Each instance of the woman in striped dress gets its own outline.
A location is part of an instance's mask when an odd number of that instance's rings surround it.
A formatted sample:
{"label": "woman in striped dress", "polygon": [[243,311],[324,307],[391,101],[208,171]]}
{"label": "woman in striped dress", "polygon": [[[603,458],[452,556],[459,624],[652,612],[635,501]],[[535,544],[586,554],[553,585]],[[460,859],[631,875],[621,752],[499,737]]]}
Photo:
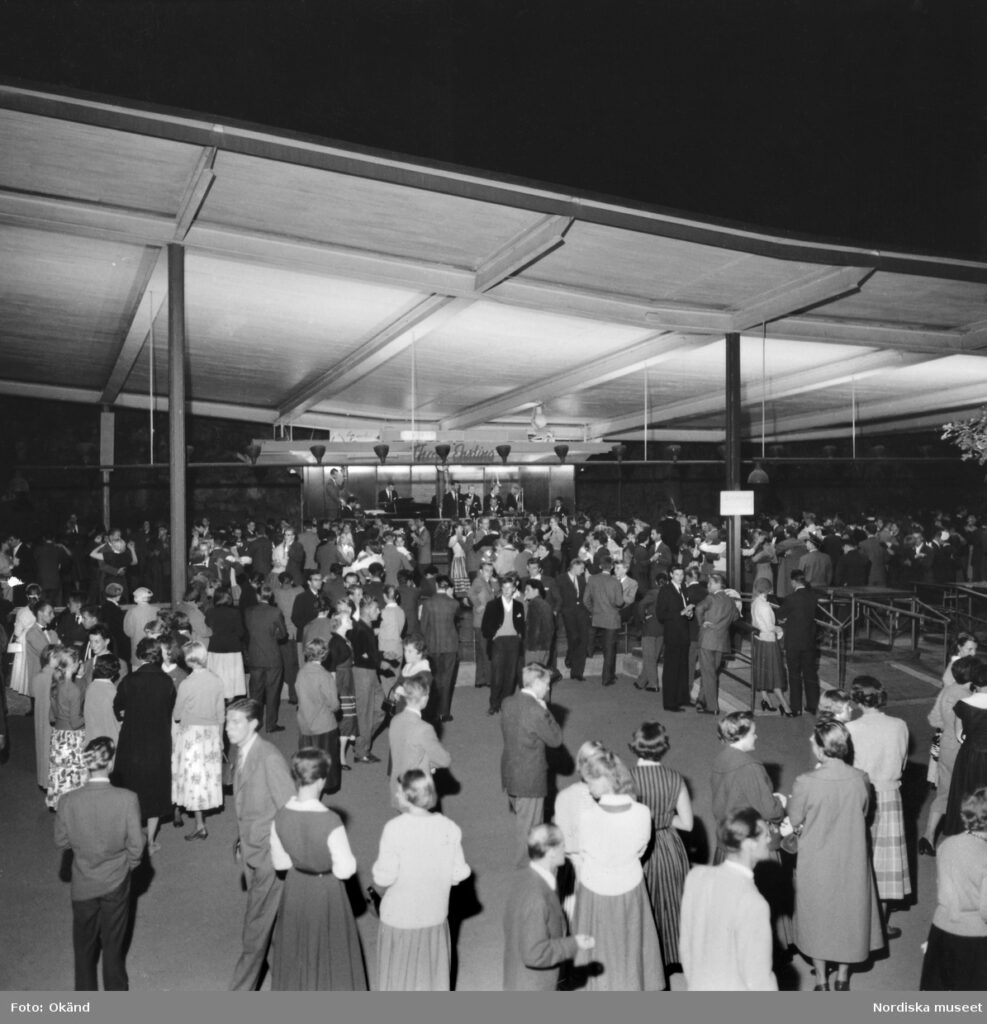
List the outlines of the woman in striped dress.
{"label": "woman in striped dress", "polygon": [[887,926],[891,902],[905,899],[912,891],[905,839],[905,829],[900,790],[901,777],[907,757],[909,739],[908,728],[903,720],[886,715],[880,709],[886,704],[887,695],[880,681],[871,676],[859,676],[852,682],[851,697],[862,710],[861,717],[845,724],[853,742],[853,767],[866,772],[874,789],[876,804],[870,827],[871,837],[871,853],[879,898],[882,903],[887,936],[890,940],[901,935],[900,929]]}
{"label": "woman in striped dress", "polygon": [[679,964],[678,944],[681,900],[689,863],[685,847],[677,830],[691,831],[693,824],[693,811],[688,791],[681,774],[659,763],[670,747],[667,730],[660,722],[645,722],[636,730],[630,748],[638,757],[637,765],[631,770],[639,801],[651,810],[654,834],[644,865],[644,873],[661,941],[666,973],[672,973],[672,965]]}

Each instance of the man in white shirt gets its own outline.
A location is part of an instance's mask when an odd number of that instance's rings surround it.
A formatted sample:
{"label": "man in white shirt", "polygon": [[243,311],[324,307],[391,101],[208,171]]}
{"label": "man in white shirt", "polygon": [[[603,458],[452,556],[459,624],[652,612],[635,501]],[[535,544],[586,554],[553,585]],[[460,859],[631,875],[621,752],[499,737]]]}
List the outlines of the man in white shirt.
{"label": "man in white shirt", "polygon": [[696,866],[686,878],[681,911],[680,957],[688,991],[777,991],[777,982],[772,970],[772,931],[769,906],[755,886],[753,870],[755,865],[769,856],[770,833],[767,825],[751,807],[732,812],[718,827],[718,843],[726,852],[726,860],[718,866]]}

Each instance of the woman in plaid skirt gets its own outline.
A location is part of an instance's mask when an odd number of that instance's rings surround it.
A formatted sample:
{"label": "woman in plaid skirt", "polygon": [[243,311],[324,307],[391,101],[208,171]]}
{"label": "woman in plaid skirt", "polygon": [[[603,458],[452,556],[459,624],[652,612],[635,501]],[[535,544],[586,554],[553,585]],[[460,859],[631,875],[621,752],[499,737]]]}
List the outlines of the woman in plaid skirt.
{"label": "woman in plaid skirt", "polygon": [[[900,787],[902,773],[907,757],[909,738],[907,726],[903,720],[886,715],[880,709],[887,703],[887,695],[881,683],[875,677],[859,676],[852,683],[851,696],[862,712],[861,718],[846,723],[854,745],[853,766],[868,773],[876,795],[876,806],[871,825],[872,856],[879,897],[882,903],[886,924],[890,913],[890,902],[904,900],[912,891],[908,864]],[[902,930],[888,926],[886,933],[889,939],[900,937]]]}

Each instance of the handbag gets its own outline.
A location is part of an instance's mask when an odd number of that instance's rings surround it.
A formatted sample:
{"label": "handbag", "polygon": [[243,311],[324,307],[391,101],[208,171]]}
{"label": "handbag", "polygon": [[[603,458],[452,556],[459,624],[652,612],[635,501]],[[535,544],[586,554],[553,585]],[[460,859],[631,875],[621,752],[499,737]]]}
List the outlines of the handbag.
{"label": "handbag", "polygon": [[401,712],[406,705],[404,694],[397,692],[402,684],[398,680],[389,690],[382,703],[382,709],[386,716],[393,716]]}
{"label": "handbag", "polygon": [[933,786],[938,786],[939,766],[942,730],[937,728],[930,746],[930,755],[927,772],[927,781]]}
{"label": "handbag", "polygon": [[6,650],[6,654],[11,654],[22,653],[24,649],[22,641],[17,640],[13,640],[8,643]]}

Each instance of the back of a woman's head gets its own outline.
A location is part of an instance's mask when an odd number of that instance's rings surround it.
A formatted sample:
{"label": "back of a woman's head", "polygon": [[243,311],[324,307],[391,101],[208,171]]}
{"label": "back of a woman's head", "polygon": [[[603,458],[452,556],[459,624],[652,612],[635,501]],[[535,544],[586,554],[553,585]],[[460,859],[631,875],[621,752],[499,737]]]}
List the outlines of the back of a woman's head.
{"label": "back of a woman's head", "polygon": [[752,592],[755,594],[769,594],[772,590],[772,582],[766,577],[759,577],[753,581],[752,588]]}
{"label": "back of a woman's head", "polygon": [[61,683],[73,677],[80,663],[79,655],[76,648],[62,647],[52,659],[51,663],[53,667],[52,677],[55,682]]}
{"label": "back of a woman's head", "polygon": [[837,720],[848,720],[852,712],[853,699],[847,691],[836,689],[830,689],[820,695],[817,711],[817,722]]}
{"label": "back of a woman's head", "polygon": [[829,759],[840,760],[851,765],[853,761],[853,747],[850,733],[842,723],[833,720],[817,723],[813,735],[813,740],[820,753]]}
{"label": "back of a woman's head", "polygon": [[719,722],[717,728],[718,736],[722,742],[730,744],[748,735],[754,723],[753,713],[746,711],[728,713]]}
{"label": "back of a woman's head", "polygon": [[590,766],[592,778],[588,780],[592,793],[596,798],[607,794],[636,796],[636,789],[630,772],[625,763],[618,756],[607,750],[601,758]]}
{"label": "back of a woman's head", "polygon": [[645,760],[658,761],[666,754],[670,746],[668,731],[662,723],[655,721],[643,722],[634,733],[630,747],[631,751]]}
{"label": "back of a woman's head", "polygon": [[987,827],[987,788],[981,787],[965,797],[961,804],[960,813],[967,831],[984,831]]}
{"label": "back of a woman's head", "polygon": [[731,811],[725,819],[718,823],[717,836],[718,845],[724,850],[734,853],[740,851],[743,840],[757,836],[762,818],[754,808],[746,807]]}
{"label": "back of a woman's head", "polygon": [[576,756],[576,765],[577,773],[584,782],[588,781],[587,774],[588,766],[607,752],[607,748],[599,740],[588,740],[581,745]]}
{"label": "back of a woman's head", "polygon": [[182,646],[182,651],[186,665],[191,669],[202,668],[206,667],[207,661],[207,649],[205,645],[199,641],[192,641]]}
{"label": "back of a woman's head", "polygon": [[331,762],[328,754],[323,750],[312,747],[308,747],[298,750],[291,758],[291,776],[299,787],[309,785],[319,780],[327,778],[331,767]]}
{"label": "back of a woman's head", "polygon": [[161,666],[162,662],[162,658],[160,640],[152,637],[145,637],[137,643],[136,653],[137,659],[146,664]]}
{"label": "back of a woman's head", "polygon": [[431,776],[418,769],[411,769],[403,774],[398,780],[403,797],[411,807],[423,809],[431,809],[437,804],[437,793]]}
{"label": "back of a woman's head", "polygon": [[861,707],[875,709],[883,707],[887,701],[887,695],[881,682],[875,677],[867,675],[855,677],[851,685],[851,696],[853,701]]}

